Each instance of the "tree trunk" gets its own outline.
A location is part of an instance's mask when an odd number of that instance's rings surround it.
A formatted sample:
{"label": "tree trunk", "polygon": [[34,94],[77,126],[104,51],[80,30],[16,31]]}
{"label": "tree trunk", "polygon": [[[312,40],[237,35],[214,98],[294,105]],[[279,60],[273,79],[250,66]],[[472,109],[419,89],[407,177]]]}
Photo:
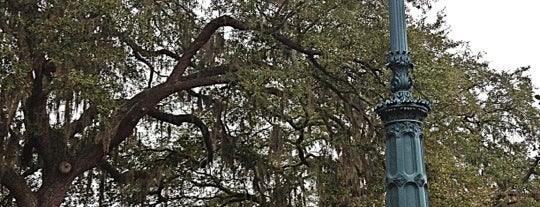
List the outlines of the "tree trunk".
{"label": "tree trunk", "polygon": [[4,170],[4,176],[0,178],[0,184],[7,188],[16,200],[17,205],[20,207],[36,207],[38,204],[37,198],[31,190],[26,184],[24,178],[16,173],[11,169],[0,169],[0,170]]}
{"label": "tree trunk", "polygon": [[29,195],[23,199],[16,199],[17,206],[20,207],[36,207],[38,206],[38,202],[36,198],[32,193],[31,195]]}
{"label": "tree trunk", "polygon": [[70,183],[55,182],[51,185],[45,186],[41,188],[40,189],[37,194],[38,205],[35,207],[57,207],[61,205],[70,187]]}
{"label": "tree trunk", "polygon": [[[73,181],[78,175],[82,174],[82,172],[74,172],[69,163],[65,162],[60,162],[60,160],[56,160],[53,164],[45,164],[45,167],[43,169],[42,181],[42,185],[36,193],[38,204],[36,207],[59,207],[62,203],[70,188]],[[69,168],[70,169],[66,169],[56,168],[56,166],[65,166],[61,164],[57,165],[55,163],[67,163]]]}

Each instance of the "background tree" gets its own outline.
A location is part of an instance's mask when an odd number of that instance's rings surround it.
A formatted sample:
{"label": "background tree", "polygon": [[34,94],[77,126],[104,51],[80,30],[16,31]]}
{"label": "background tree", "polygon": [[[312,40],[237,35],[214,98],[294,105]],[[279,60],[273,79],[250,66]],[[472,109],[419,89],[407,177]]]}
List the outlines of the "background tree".
{"label": "background tree", "polygon": [[[384,206],[384,150],[382,128],[372,108],[386,96],[389,73],[384,66],[388,45],[387,1],[309,0],[239,1],[219,0],[203,3],[197,0],[171,1],[15,1],[0,1],[0,74],[0,206],[68,206],[81,205],[96,206],[129,205],[164,206]],[[532,86],[524,68],[502,72],[492,70],[462,43],[448,39],[442,13],[435,22],[410,18],[410,45],[417,68],[413,71],[416,94],[432,101],[433,111],[425,122],[426,151],[432,206],[470,206],[537,205],[538,193],[537,159],[533,156],[538,144],[539,111],[534,106]],[[409,2],[422,11],[430,10],[430,0]]]}

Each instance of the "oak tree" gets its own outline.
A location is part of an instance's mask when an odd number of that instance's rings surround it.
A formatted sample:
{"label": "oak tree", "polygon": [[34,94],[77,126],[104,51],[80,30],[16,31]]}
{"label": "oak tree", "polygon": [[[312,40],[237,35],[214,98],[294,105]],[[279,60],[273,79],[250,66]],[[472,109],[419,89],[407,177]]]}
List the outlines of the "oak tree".
{"label": "oak tree", "polygon": [[[390,95],[387,88],[390,72],[385,67],[388,45],[387,2],[382,0],[353,1],[349,0],[295,0],[247,1],[229,0],[201,1],[196,0],[164,1],[135,0],[129,1],[64,1],[0,0],[0,205],[25,207],[138,205],[143,206],[384,206],[384,143],[381,124],[373,110],[375,105]],[[535,206],[539,198],[538,159],[532,155],[538,146],[540,113],[533,105],[533,89],[526,67],[502,72],[492,69],[461,42],[448,39],[442,12],[435,21],[429,21],[424,12],[420,18],[409,18],[409,38],[414,64],[414,94],[431,101],[433,110],[424,124],[431,206],[497,206],[510,205]],[[409,7],[428,12],[432,0],[409,1]]]}

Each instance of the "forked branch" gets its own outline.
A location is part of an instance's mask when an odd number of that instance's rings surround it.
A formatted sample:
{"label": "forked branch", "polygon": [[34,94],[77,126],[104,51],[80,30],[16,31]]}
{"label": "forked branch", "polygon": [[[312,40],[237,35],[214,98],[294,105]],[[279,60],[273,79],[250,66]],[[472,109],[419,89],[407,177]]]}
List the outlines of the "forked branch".
{"label": "forked branch", "polygon": [[156,119],[169,123],[173,124],[178,126],[184,123],[189,123],[193,124],[198,127],[201,131],[203,140],[207,151],[207,160],[200,165],[204,166],[213,161],[213,144],[211,140],[210,135],[208,128],[201,119],[196,116],[192,114],[187,114],[177,115],[165,113],[160,111],[156,109],[153,109],[148,112],[148,115]]}

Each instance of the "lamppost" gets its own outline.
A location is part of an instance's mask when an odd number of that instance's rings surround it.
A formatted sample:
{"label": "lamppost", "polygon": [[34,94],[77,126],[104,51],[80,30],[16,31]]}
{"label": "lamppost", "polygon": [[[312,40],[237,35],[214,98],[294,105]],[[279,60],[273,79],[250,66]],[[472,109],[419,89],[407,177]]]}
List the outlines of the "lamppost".
{"label": "lamppost", "polygon": [[422,121],[427,115],[430,109],[429,105],[427,101],[413,98],[411,93],[412,81],[408,73],[409,69],[413,67],[408,49],[406,29],[404,0],[389,0],[391,51],[388,58],[388,66],[392,71],[392,76],[390,84],[390,89],[393,94],[390,99],[384,101],[376,107],[376,111],[384,123],[386,143],[386,207],[428,207],[429,203],[427,189],[427,178],[425,166],[424,155],[422,129]]}

